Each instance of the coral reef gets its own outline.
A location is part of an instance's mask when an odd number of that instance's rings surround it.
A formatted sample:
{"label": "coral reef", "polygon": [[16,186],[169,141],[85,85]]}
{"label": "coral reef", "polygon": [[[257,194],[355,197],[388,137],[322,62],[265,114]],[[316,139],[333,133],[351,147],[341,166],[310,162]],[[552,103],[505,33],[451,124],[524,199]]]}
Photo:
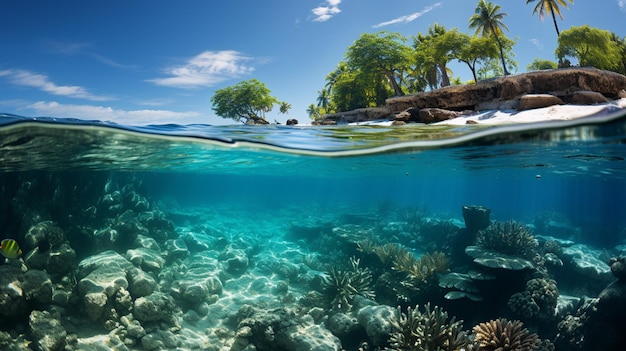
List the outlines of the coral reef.
{"label": "coral reef", "polygon": [[520,320],[508,321],[504,317],[484,323],[480,323],[473,328],[474,341],[471,349],[477,351],[532,351],[539,341],[537,335],[528,331]]}
{"label": "coral reef", "polygon": [[373,299],[375,295],[371,287],[372,281],[372,275],[368,268],[359,268],[359,259],[350,258],[350,268],[345,270],[339,269],[335,266],[330,266],[322,280],[322,287],[325,296],[329,298],[331,309],[337,309],[341,311],[347,311],[351,309],[354,297],[358,295],[368,298]]}
{"label": "coral reef", "polygon": [[456,321],[454,316],[448,320],[448,314],[440,307],[434,306],[432,310],[428,302],[424,307],[424,312],[420,311],[417,305],[414,310],[409,306],[405,315],[399,307],[394,324],[395,331],[391,335],[389,340],[390,346],[387,350],[394,351],[426,351],[430,350],[453,351],[460,351],[465,349],[471,340],[462,328],[462,321]]}
{"label": "coral reef", "polygon": [[514,294],[506,305],[516,314],[525,318],[529,318],[548,319],[554,317],[559,292],[555,281],[551,279],[541,278],[534,278],[527,282],[525,291]]}
{"label": "coral reef", "polygon": [[410,280],[416,280],[420,282],[425,283],[434,278],[436,273],[445,273],[449,267],[449,262],[445,254],[441,252],[426,253],[418,259],[411,253],[406,250],[400,250],[393,260],[393,269],[407,274]]}
{"label": "coral reef", "polygon": [[490,223],[490,209],[482,206],[472,205],[468,206],[463,206],[462,209],[463,216],[466,228],[471,233],[475,235],[478,231],[486,229]]}
{"label": "coral reef", "polygon": [[487,249],[496,251],[506,255],[515,256],[531,260],[537,251],[538,244],[534,237],[526,225],[513,221],[507,221],[505,222],[497,222],[493,223],[487,228],[478,232],[477,236],[476,245],[481,246]]}

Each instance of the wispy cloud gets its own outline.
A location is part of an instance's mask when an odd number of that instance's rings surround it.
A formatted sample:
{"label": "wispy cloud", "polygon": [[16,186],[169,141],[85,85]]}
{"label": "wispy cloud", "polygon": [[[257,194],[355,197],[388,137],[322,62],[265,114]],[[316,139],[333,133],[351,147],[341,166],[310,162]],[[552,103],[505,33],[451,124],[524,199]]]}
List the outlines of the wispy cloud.
{"label": "wispy cloud", "polygon": [[324,22],[330,19],[337,14],[342,11],[338,7],[342,0],[326,0],[323,4],[311,10],[314,15],[313,21],[320,22]]}
{"label": "wispy cloud", "polygon": [[439,2],[425,8],[421,11],[408,15],[399,17],[388,21],[373,25],[373,28],[379,28],[385,26],[396,24],[405,24],[413,21],[417,19],[423,15],[431,11],[443,3]]}
{"label": "wispy cloud", "polygon": [[626,1],[624,0],[617,0],[616,2],[618,6],[622,12],[626,12]]}
{"label": "wispy cloud", "polygon": [[532,38],[531,40],[530,38],[530,42],[536,46],[539,50],[543,50],[544,49],[544,45],[543,44],[540,40],[536,38]]}
{"label": "wispy cloud", "polygon": [[165,70],[168,76],[163,78],[158,78],[147,80],[155,84],[163,86],[182,88],[188,88],[209,87],[226,80],[250,73],[255,69],[245,63],[253,59],[239,52],[230,50],[225,51],[206,51],[190,59],[183,65],[171,67]]}
{"label": "wispy cloud", "polygon": [[85,43],[78,43],[52,42],[48,42],[47,45],[48,51],[54,53],[68,55],[83,55],[91,58],[101,63],[112,67],[124,69],[130,69],[134,68],[133,66],[120,63],[110,58],[90,50],[91,44]]}
{"label": "wispy cloud", "polygon": [[95,101],[104,101],[111,100],[111,97],[99,96],[90,93],[85,87],[78,86],[58,85],[53,82],[45,75],[19,69],[10,69],[6,70],[0,71],[0,77],[6,77],[12,84],[26,87],[35,88],[53,95],[64,96]]}
{"label": "wispy cloud", "polygon": [[49,102],[39,101],[24,107],[38,116],[54,117],[75,118],[86,120],[93,120],[110,121],[123,124],[132,125],[162,124],[169,123],[188,123],[189,119],[202,116],[197,112],[179,112],[164,110],[147,109],[135,110],[127,110],[115,109],[111,107],[87,105],[63,104],[53,101]]}

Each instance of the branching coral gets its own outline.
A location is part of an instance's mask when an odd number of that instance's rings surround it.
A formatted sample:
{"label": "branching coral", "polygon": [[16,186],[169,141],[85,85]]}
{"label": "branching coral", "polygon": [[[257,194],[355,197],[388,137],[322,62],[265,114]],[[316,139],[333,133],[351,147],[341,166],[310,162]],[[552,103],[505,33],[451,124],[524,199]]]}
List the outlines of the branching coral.
{"label": "branching coral", "polygon": [[532,334],[524,327],[522,322],[518,320],[510,321],[504,318],[501,318],[484,323],[481,323],[473,328],[474,342],[472,350],[481,351],[533,351],[539,340],[536,334]]}
{"label": "branching coral", "polygon": [[531,259],[536,253],[538,244],[527,226],[523,224],[512,221],[495,222],[486,229],[478,232],[477,237],[477,245],[503,254]]}
{"label": "branching coral", "polygon": [[329,267],[324,278],[323,277],[322,283],[325,295],[330,299],[331,308],[343,311],[347,311],[351,309],[353,300],[355,296],[360,295],[369,299],[373,299],[375,295],[371,287],[372,283],[372,275],[368,268],[360,268],[358,259],[351,258],[350,261],[351,268],[348,270],[341,270],[334,266]]}
{"label": "branching coral", "polygon": [[403,250],[397,255],[393,261],[393,269],[407,273],[410,278],[424,282],[425,282],[434,277],[436,273],[443,273],[447,271],[449,267],[449,261],[443,252],[425,253],[421,258],[417,259],[414,255],[406,250]]}
{"label": "branching coral", "polygon": [[406,315],[402,313],[399,306],[397,317],[393,320],[395,330],[391,335],[389,342],[391,346],[386,350],[393,351],[428,351],[432,350],[451,351],[457,351],[464,350],[467,346],[470,340],[466,333],[462,329],[462,321],[456,321],[454,316],[448,322],[448,314],[442,308],[435,306],[432,310],[429,303],[424,306],[424,312],[419,311],[419,305],[414,308],[408,307]]}

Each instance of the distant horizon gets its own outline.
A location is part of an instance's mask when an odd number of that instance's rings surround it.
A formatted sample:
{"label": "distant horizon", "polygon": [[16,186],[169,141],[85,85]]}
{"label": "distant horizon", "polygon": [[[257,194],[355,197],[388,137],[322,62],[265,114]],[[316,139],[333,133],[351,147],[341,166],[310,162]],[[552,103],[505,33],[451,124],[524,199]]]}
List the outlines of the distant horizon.
{"label": "distant horizon", "polygon": [[[308,124],[307,106],[316,102],[317,94],[325,85],[325,78],[342,60],[347,48],[363,33],[373,33],[383,30],[400,33],[409,39],[436,23],[472,34],[466,25],[478,1],[450,0],[415,3],[407,0],[397,0],[383,3],[374,0],[276,1],[270,6],[251,1],[209,2],[199,0],[150,2],[146,0],[114,1],[95,3],[71,0],[58,3],[37,0],[28,2],[9,2],[0,14],[0,44],[9,53],[0,59],[0,112],[29,117],[42,116],[104,120],[131,125],[164,124],[231,124],[235,122],[214,115],[209,101],[215,90],[254,78],[264,83],[278,99],[293,105],[288,114],[278,114],[278,105],[266,116],[267,120],[283,123],[291,117]],[[551,16],[541,19],[533,11],[534,3],[493,1],[508,15],[503,20],[510,30],[504,34],[518,41],[513,50],[520,74],[536,58],[555,61],[556,33]],[[603,3],[575,2],[562,10],[563,20],[557,17],[558,28],[563,31],[573,26],[589,25],[626,37],[626,0],[612,0]],[[448,66],[463,83],[471,79],[471,71],[463,64],[451,61]]]}

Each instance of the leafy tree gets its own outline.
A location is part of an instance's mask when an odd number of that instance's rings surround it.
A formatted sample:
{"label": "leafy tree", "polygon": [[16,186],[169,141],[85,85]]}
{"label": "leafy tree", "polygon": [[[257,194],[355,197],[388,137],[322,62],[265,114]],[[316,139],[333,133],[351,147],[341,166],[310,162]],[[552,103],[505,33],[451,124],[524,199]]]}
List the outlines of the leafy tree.
{"label": "leafy tree", "polygon": [[359,70],[369,76],[379,76],[387,81],[395,95],[404,95],[404,92],[398,81],[398,76],[402,76],[403,72],[409,68],[411,61],[411,49],[405,45],[406,39],[400,33],[391,33],[386,31],[382,31],[374,34],[366,33],[361,35],[348,49],[346,55],[346,62],[349,68],[353,70]]}
{"label": "leafy tree", "polygon": [[446,66],[451,58],[450,53],[455,44],[450,41],[450,36],[444,26],[436,23],[429,27],[426,34],[419,33],[413,37],[416,56],[417,70],[425,77],[428,84],[432,89],[450,85],[449,70]]}
{"label": "leafy tree", "polygon": [[573,27],[562,32],[558,39],[558,46],[555,52],[560,61],[565,61],[569,56],[577,59],[580,66],[592,66],[601,69],[618,71],[622,57],[622,53],[618,44],[612,39],[612,34],[608,31],[583,25],[579,27]]}
{"label": "leafy tree", "polygon": [[281,104],[280,109],[281,113],[285,113],[291,106],[289,103],[281,102],[271,95],[271,91],[265,85],[256,79],[252,79],[247,81],[243,81],[235,85],[217,90],[211,99],[213,110],[220,117],[232,119],[238,122],[264,124],[268,124],[265,118],[265,113],[270,112],[275,104]]}
{"label": "leafy tree", "polygon": [[508,28],[502,21],[502,19],[509,14],[500,12],[500,6],[484,0],[480,0],[475,10],[475,14],[470,17],[469,22],[469,28],[476,30],[475,34],[481,33],[482,36],[487,37],[493,37],[499,46],[504,75],[509,75],[506,65],[502,41],[500,37],[504,37],[503,30],[505,28],[508,32]]}
{"label": "leafy tree", "polygon": [[320,107],[319,107],[314,104],[310,104],[307,108],[306,113],[307,111],[308,116],[313,120],[317,119],[321,117]]}
{"label": "leafy tree", "polygon": [[626,37],[622,38],[621,38],[615,33],[611,33],[611,39],[614,43],[615,42],[621,53],[621,58],[617,72],[626,75]]}
{"label": "leafy tree", "polygon": [[537,71],[541,70],[554,69],[558,68],[558,66],[556,62],[548,60],[543,59],[535,58],[531,64],[527,65],[527,71]]}
{"label": "leafy tree", "polygon": [[[537,1],[537,3],[533,10],[533,14],[538,13],[540,20],[543,20],[544,15],[551,14],[557,34],[557,38],[560,34],[560,33],[556,19],[557,14],[563,21],[563,17],[560,10],[559,5],[563,6],[565,8],[569,7],[566,0],[532,0],[527,0],[526,3],[527,4]],[[573,4],[573,0],[567,0],[571,3]]]}
{"label": "leafy tree", "polygon": [[452,57],[461,62],[465,63],[472,72],[474,81],[478,81],[477,72],[477,64],[486,62],[490,60],[499,58],[499,54],[498,47],[494,41],[490,38],[486,37],[471,36],[463,33],[458,32],[455,34],[457,38],[453,41],[457,44],[452,51]]}

